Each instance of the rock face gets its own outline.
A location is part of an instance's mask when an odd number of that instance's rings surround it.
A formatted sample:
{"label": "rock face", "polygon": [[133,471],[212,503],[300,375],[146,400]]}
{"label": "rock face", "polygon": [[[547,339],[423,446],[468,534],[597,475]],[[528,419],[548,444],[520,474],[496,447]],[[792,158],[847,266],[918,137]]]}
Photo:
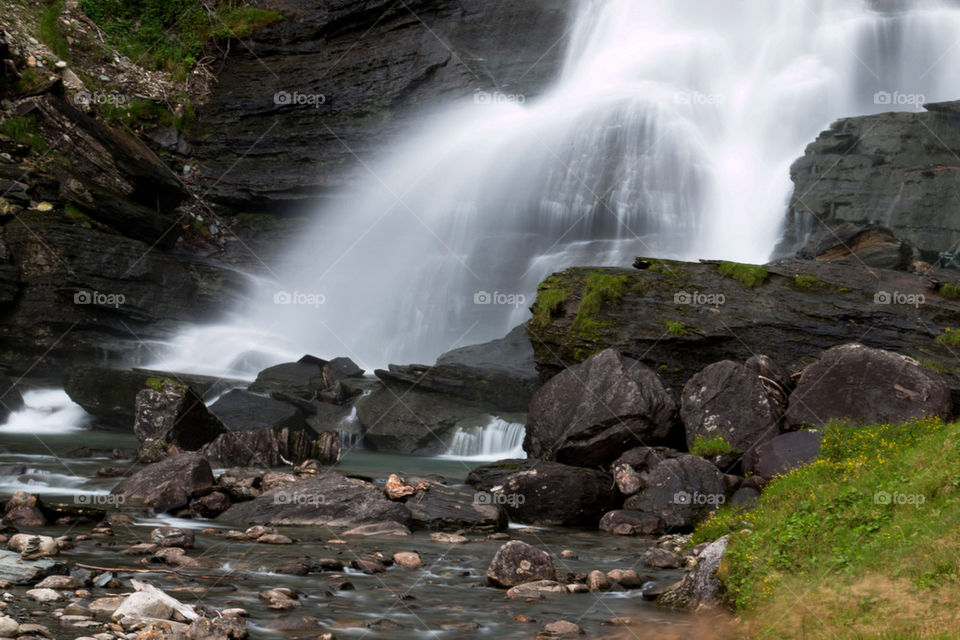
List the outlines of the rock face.
{"label": "rock face", "polygon": [[[653,368],[671,388],[679,389],[706,366],[725,359],[741,362],[760,352],[791,371],[800,369],[821,351],[853,341],[924,359],[940,369],[950,388],[960,391],[960,372],[953,365],[955,359],[946,346],[935,341],[933,335],[957,324],[960,302],[936,291],[930,278],[945,282],[960,282],[955,271],[936,269],[926,279],[904,272],[811,261],[785,261],[765,266],[769,277],[753,288],[720,273],[720,264],[646,260],[645,269],[567,269],[542,283],[538,305],[552,295],[566,298],[552,313],[537,316],[546,320],[528,324],[539,372],[547,378],[584,359],[585,353],[610,347]],[[624,278],[620,303],[603,305],[595,319],[606,327],[586,335],[573,327],[589,274],[596,272]],[[903,303],[912,295],[924,295],[924,304],[917,306]]]}
{"label": "rock face", "polygon": [[721,597],[724,591],[724,586],[717,573],[726,550],[729,536],[724,536],[709,545],[699,554],[696,567],[682,579],[679,585],[663,593],[658,599],[658,603],[674,608],[695,609],[701,606],[708,607],[714,607],[721,604]]}
{"label": "rock face", "polygon": [[623,451],[642,444],[659,444],[669,440],[675,423],[676,405],[656,374],[636,361],[624,358],[614,350],[608,349],[559,374],[546,383],[535,395],[531,403],[527,422],[524,449],[532,457],[584,466],[602,465],[611,462]]}
{"label": "rock face", "polygon": [[841,262],[847,264],[888,269],[906,269],[912,261],[914,256],[913,248],[907,243],[896,238],[891,230],[870,225],[858,225],[850,223],[829,226],[818,233],[814,233],[803,248],[798,251],[797,256],[804,259],[813,259],[825,262]]}
{"label": "rock face", "polygon": [[8,419],[10,414],[23,408],[24,404],[23,397],[14,385],[13,381],[5,375],[0,372],[0,425]]}
{"label": "rock face", "polygon": [[717,509],[725,503],[727,490],[723,475],[713,464],[696,456],[683,455],[659,463],[646,473],[642,474],[644,489],[626,500],[623,509],[657,517],[659,524],[658,531],[688,530],[707,512]]}
{"label": "rock face", "polygon": [[189,388],[169,380],[163,380],[156,384],[156,388],[146,388],[137,393],[134,432],[138,440],[138,455],[144,461],[154,461],[166,456],[168,451],[196,451],[225,432],[223,425],[206,407],[202,399]]}
{"label": "rock face", "polygon": [[[404,6],[381,0],[359,3],[345,2],[273,0],[264,7],[281,11],[286,19],[255,32],[246,47],[232,47],[195,130],[204,134],[190,141],[203,169],[204,188],[213,200],[243,211],[269,209],[339,188],[349,181],[357,156],[366,157],[404,132],[425,105],[470,96],[477,90],[494,91],[502,87],[530,98],[554,76],[564,49],[562,41],[567,23],[566,4],[543,0],[417,0]],[[305,106],[274,98],[277,93],[324,96],[323,104]],[[243,153],[256,142],[258,154]],[[322,117],[327,126],[317,127],[317,117]]]}
{"label": "rock face", "polygon": [[312,526],[319,525],[348,528],[379,522],[392,521],[405,526],[411,524],[411,515],[408,509],[401,504],[390,501],[373,485],[332,472],[328,472],[268,491],[254,500],[233,506],[221,515],[218,519],[225,522]]}
{"label": "rock face", "polygon": [[603,514],[614,507],[616,498],[611,475],[594,470],[547,461],[518,459],[500,461],[471,470],[466,482],[481,492],[490,492],[489,496],[477,495],[492,504],[502,504],[512,521],[526,524],[550,526],[595,526]]}
{"label": "rock face", "polygon": [[504,588],[509,588],[522,584],[542,580],[555,580],[557,576],[553,561],[549,554],[526,543],[519,541],[510,541],[503,545],[496,553],[487,570],[487,581],[494,586]]}
{"label": "rock face", "polygon": [[770,478],[815,460],[818,454],[823,436],[822,432],[811,430],[804,430],[780,435],[758,446],[745,454],[743,464],[744,470],[762,478]]}
{"label": "rock face", "polygon": [[955,215],[953,203],[960,194],[960,185],[955,168],[957,163],[952,151],[960,145],[957,123],[960,119],[960,105],[953,103],[926,103],[927,113],[886,113],[838,120],[806,148],[805,155],[793,164],[790,175],[796,187],[788,216],[788,243],[801,244],[807,229],[824,230],[818,219],[830,227],[840,227],[845,223],[856,225],[880,224],[888,227],[896,237],[919,249],[924,259],[933,264],[940,252],[953,251],[960,236],[960,219]]}
{"label": "rock face", "polygon": [[[224,433],[203,447],[199,452],[214,465],[220,467],[239,466],[274,467],[289,463],[299,464],[308,459],[321,457],[315,436],[311,431],[267,427],[253,431],[244,431]],[[324,464],[331,464],[339,460],[340,451],[338,446],[334,451],[325,451]],[[334,433],[336,442],[339,443],[339,435]]]}
{"label": "rock face", "polygon": [[786,416],[787,425],[794,428],[805,426],[819,427],[834,419],[866,423],[889,422],[898,423],[925,416],[947,418],[952,414],[952,402],[949,387],[941,376],[928,369],[912,358],[859,344],[848,344],[826,350],[817,362],[806,368],[791,396]]}
{"label": "rock face", "polygon": [[303,414],[297,407],[246,391],[235,389],[223,395],[209,407],[210,412],[218,418],[227,431],[233,432],[258,430],[263,428],[282,429],[302,429],[306,428]]}
{"label": "rock face", "polygon": [[680,415],[685,427],[687,447],[693,447],[697,441],[721,438],[738,451],[747,452],[757,445],[779,434],[779,423],[785,409],[787,396],[784,392],[773,394],[769,392],[756,372],[730,360],[718,362],[708,366],[688,381],[683,390]]}
{"label": "rock face", "polygon": [[215,484],[212,470],[206,459],[196,453],[180,453],[166,458],[156,463],[147,466],[120,482],[110,493],[120,496],[127,502],[144,504],[160,512],[165,512],[187,505],[191,497],[209,490]]}

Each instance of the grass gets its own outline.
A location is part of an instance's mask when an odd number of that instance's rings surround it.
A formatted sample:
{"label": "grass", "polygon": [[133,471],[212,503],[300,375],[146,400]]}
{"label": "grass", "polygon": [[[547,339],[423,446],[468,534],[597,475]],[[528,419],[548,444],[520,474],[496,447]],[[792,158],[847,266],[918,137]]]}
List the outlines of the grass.
{"label": "grass", "polygon": [[593,332],[611,326],[610,323],[601,322],[596,319],[603,306],[619,304],[623,297],[627,280],[627,276],[614,276],[599,271],[588,274],[583,296],[579,304],[577,313],[572,324],[572,329],[580,334]]}
{"label": "grass", "polygon": [[177,116],[162,105],[151,100],[137,99],[127,104],[108,103],[103,106],[103,116],[112,123],[131,127],[139,123],[148,122],[161,126],[171,126],[182,131],[194,120],[195,114],[192,104],[189,100],[185,101],[184,112],[182,116]]}
{"label": "grass", "polygon": [[946,328],[943,333],[935,337],[936,342],[949,347],[960,347],[960,331],[955,331],[950,328]]}
{"label": "grass", "polygon": [[942,283],[939,287],[938,291],[942,295],[949,298],[956,299],[960,299],[960,285],[952,283]]}
{"label": "grass", "polygon": [[42,153],[48,151],[48,146],[44,138],[40,135],[39,128],[36,119],[32,116],[23,116],[21,117],[8,118],[3,124],[3,132],[18,143],[28,146],[34,151]]}
{"label": "grass", "polygon": [[49,47],[58,58],[66,60],[70,53],[68,44],[60,28],[58,20],[63,11],[66,4],[65,0],[56,0],[50,2],[39,18],[37,30],[37,38]]}
{"label": "grass", "polygon": [[944,629],[960,629],[960,610],[952,604],[960,595],[960,433],[960,425],[925,419],[902,425],[829,425],[817,461],[774,480],[763,494],[755,510],[743,514],[726,507],[696,528],[694,543],[731,533],[729,550],[718,572],[727,587],[727,596],[743,622],[742,638],[940,638]]}
{"label": "grass", "polygon": [[687,326],[682,322],[668,321],[665,324],[668,333],[672,336],[679,337],[684,336],[688,334]]}
{"label": "grass", "polygon": [[698,438],[690,448],[690,453],[695,456],[712,457],[729,453],[736,453],[737,451],[730,443],[726,442],[723,438],[718,436],[714,438]]}
{"label": "grass", "polygon": [[732,278],[742,283],[748,288],[754,288],[763,284],[768,278],[768,272],[763,266],[728,262],[722,262],[717,270],[721,275]]}
{"label": "grass", "polygon": [[532,322],[534,327],[542,329],[548,326],[567,298],[567,292],[564,288],[560,279],[555,276],[550,276],[538,286],[537,298],[532,309],[533,317]]}

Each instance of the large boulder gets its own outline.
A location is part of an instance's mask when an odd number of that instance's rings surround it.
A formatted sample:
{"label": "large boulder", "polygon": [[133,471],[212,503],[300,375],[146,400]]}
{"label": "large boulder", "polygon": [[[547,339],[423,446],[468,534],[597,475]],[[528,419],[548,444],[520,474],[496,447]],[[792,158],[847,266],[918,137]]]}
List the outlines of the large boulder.
{"label": "large boulder", "polygon": [[13,381],[4,374],[0,373],[0,424],[6,421],[11,413],[18,411],[24,407],[24,400],[18,389],[14,385]]}
{"label": "large boulder", "polygon": [[677,405],[656,374],[638,362],[622,356],[614,350],[607,349],[562,372],[547,382],[534,396],[529,408],[524,449],[531,457],[557,461],[580,466],[598,466],[610,463],[624,450],[640,445],[662,444],[668,442],[673,434]]}
{"label": "large boulder", "polygon": [[323,375],[323,367],[327,362],[316,358],[306,357],[295,363],[283,363],[268,368],[260,372],[255,380],[248,388],[251,392],[272,394],[280,393],[307,400],[313,400],[326,386]]}
{"label": "large boulder", "polygon": [[789,428],[820,427],[832,420],[847,420],[859,423],[900,423],[924,417],[950,418],[952,410],[950,389],[942,377],[910,357],[858,344],[846,344],[824,351],[818,361],[806,368],[791,395],[785,419]]}
{"label": "large boulder", "polygon": [[159,512],[167,512],[187,505],[192,497],[206,492],[214,485],[214,477],[210,465],[206,459],[197,453],[187,452],[170,456],[158,462],[148,465],[122,481],[110,493],[121,496],[125,502],[140,504],[150,507]]}
{"label": "large boulder", "polygon": [[411,513],[414,526],[435,530],[459,531],[464,530],[479,532],[500,530],[506,527],[507,523],[506,513],[497,505],[477,498],[476,492],[453,487],[425,478],[409,477],[406,482],[416,489],[414,493],[404,499],[404,504]]}
{"label": "large boulder", "polygon": [[388,500],[378,488],[371,484],[333,472],[327,472],[270,490],[253,500],[235,505],[222,514],[218,519],[225,522],[246,524],[299,525],[306,526],[323,525],[334,527],[352,528],[360,525],[390,521],[407,526],[411,524],[411,513],[404,505]]}
{"label": "large boulder", "polygon": [[[215,440],[203,446],[199,452],[217,467],[244,466],[274,467],[286,464],[299,464],[308,459],[316,458],[325,464],[332,464],[338,461],[340,456],[340,437],[336,432],[326,432],[317,437],[311,430],[267,427],[259,429],[224,433]],[[326,449],[319,447],[318,439],[325,443]]]}
{"label": "large boulder", "polygon": [[142,460],[153,461],[162,458],[170,451],[196,451],[225,432],[223,425],[207,408],[202,399],[188,387],[168,379],[154,379],[148,388],[141,390],[137,395],[136,414],[134,426],[134,432],[138,440],[138,454]]}
{"label": "large boulder", "polygon": [[479,491],[490,495],[479,493],[477,499],[492,504],[503,505],[512,521],[526,524],[550,526],[595,526],[604,513],[615,507],[616,493],[612,478],[609,474],[587,468],[571,466],[549,461],[513,459],[498,462],[473,469],[466,480]]}
{"label": "large boulder", "polygon": [[510,541],[501,546],[496,553],[487,570],[487,580],[493,586],[504,588],[509,588],[522,584],[542,580],[556,580],[557,574],[553,560],[548,553],[521,541]]}
{"label": "large boulder", "polygon": [[779,433],[779,424],[786,407],[787,396],[783,391],[771,393],[757,371],[732,361],[726,360],[708,366],[690,379],[683,389],[680,415],[685,427],[687,447],[692,448],[698,441],[721,438],[739,452],[747,452],[760,443],[772,438]]}
{"label": "large boulder", "polygon": [[814,430],[804,430],[780,435],[756,447],[745,455],[743,463],[745,471],[760,477],[769,479],[811,462],[817,458],[823,436],[822,432]]}
{"label": "large boulder", "polygon": [[642,475],[644,489],[625,501],[624,509],[658,517],[660,531],[678,531],[689,530],[707,513],[715,510],[725,503],[727,489],[724,476],[716,466],[702,458],[689,455],[664,460]]}
{"label": "large boulder", "polygon": [[47,520],[42,511],[40,502],[38,497],[23,491],[17,491],[6,502],[4,506],[3,524],[19,528],[35,528],[44,526]]}
{"label": "large boulder", "polygon": [[697,566],[683,578],[680,583],[662,593],[658,599],[658,603],[669,607],[683,609],[696,609],[700,607],[715,607],[721,605],[721,598],[725,590],[723,582],[717,574],[728,545],[729,536],[723,536],[703,549],[697,557]]}
{"label": "large boulder", "polygon": [[295,430],[306,428],[303,413],[295,406],[240,389],[234,389],[223,395],[209,407],[209,411],[220,420],[226,430],[231,432],[246,431],[253,431],[265,428],[281,429],[286,428]]}

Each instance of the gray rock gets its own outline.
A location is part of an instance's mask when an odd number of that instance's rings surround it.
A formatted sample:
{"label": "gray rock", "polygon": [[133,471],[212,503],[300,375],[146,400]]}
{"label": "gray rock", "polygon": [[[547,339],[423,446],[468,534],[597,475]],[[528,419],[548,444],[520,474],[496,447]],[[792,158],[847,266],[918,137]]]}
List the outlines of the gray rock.
{"label": "gray rock", "polygon": [[601,519],[599,526],[599,530],[616,535],[652,535],[661,529],[661,522],[659,517],[652,514],[626,510],[614,510],[606,513]]}
{"label": "gray rock", "polygon": [[53,575],[67,575],[67,566],[64,562],[51,558],[40,558],[33,560],[23,560],[19,552],[0,550],[0,581],[16,585],[33,585],[38,583],[48,576]]}
{"label": "gray rock", "polygon": [[215,483],[212,470],[207,460],[197,453],[182,453],[167,457],[159,462],[148,465],[120,482],[110,493],[122,496],[126,502],[148,506],[160,512],[166,512],[187,505],[191,497],[207,492]]}
{"label": "gray rock", "polygon": [[151,542],[161,547],[179,547],[185,549],[189,549],[194,547],[195,537],[193,530],[173,527],[159,527],[151,531],[150,536]]}
{"label": "gray rock", "polygon": [[417,488],[415,493],[405,498],[403,503],[411,513],[413,524],[418,527],[434,530],[453,531],[492,532],[504,529],[507,524],[506,514],[499,505],[488,503],[477,499],[477,492],[453,487],[425,478],[409,477],[407,483]]}
{"label": "gray rock", "polygon": [[644,489],[639,493],[627,499],[623,508],[659,518],[659,531],[688,530],[708,512],[718,509],[726,500],[727,487],[722,473],[710,462],[696,456],[687,455],[663,461],[644,474]]}
{"label": "gray rock", "polygon": [[658,599],[658,603],[672,608],[695,609],[702,606],[707,607],[719,606],[724,589],[724,585],[716,574],[726,550],[729,536],[723,536],[706,547],[698,557],[697,566],[682,579],[678,585],[661,594]]}
{"label": "gray rock", "polygon": [[542,580],[555,580],[557,576],[555,567],[552,559],[548,553],[521,541],[510,541],[501,546],[496,553],[487,570],[487,580],[493,586],[504,588],[509,588],[522,584]]}
{"label": "gray rock", "polygon": [[[205,457],[214,465],[220,467],[245,466],[274,467],[289,463],[299,464],[308,459],[316,457],[320,454],[315,435],[312,430],[267,427],[262,429],[224,433],[203,447],[200,452]],[[337,450],[327,453],[335,456],[334,462],[339,459],[338,436],[333,446]],[[332,463],[329,459],[325,463]]]}
{"label": "gray rock", "polygon": [[823,437],[822,432],[813,430],[805,430],[783,434],[759,446],[745,455],[743,464],[746,471],[767,479],[786,473],[790,470],[813,461],[817,457]]}
{"label": "gray rock", "polygon": [[136,399],[136,412],[134,431],[138,441],[138,455],[144,461],[156,461],[166,456],[169,451],[196,451],[225,432],[223,425],[206,407],[202,399],[188,387],[168,379],[161,379],[158,388],[147,388],[138,392]]}
{"label": "gray rock", "polygon": [[210,412],[215,415],[229,432],[253,431],[265,428],[273,428],[306,429],[303,414],[297,407],[246,391],[235,389],[223,395],[209,407]]}

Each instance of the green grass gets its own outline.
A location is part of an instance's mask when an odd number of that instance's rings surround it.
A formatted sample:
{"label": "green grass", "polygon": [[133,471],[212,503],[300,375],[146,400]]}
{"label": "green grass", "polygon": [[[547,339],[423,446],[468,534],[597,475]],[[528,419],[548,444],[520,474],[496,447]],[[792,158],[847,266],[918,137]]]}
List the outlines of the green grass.
{"label": "green grass", "polygon": [[727,506],[696,528],[693,543],[731,534],[728,552],[718,572],[727,587],[727,596],[743,623],[743,638],[937,638],[946,629],[960,629],[960,610],[953,605],[960,591],[960,425],[926,419],[902,425],[828,426],[818,460],[770,483],[753,512],[739,513]]}
{"label": "green grass", "polygon": [[960,285],[952,283],[942,283],[939,287],[938,291],[942,295],[949,298],[956,299],[960,299]]}
{"label": "green grass", "polygon": [[46,8],[40,17],[37,29],[37,38],[49,47],[58,58],[66,60],[70,53],[68,44],[60,28],[58,20],[65,7],[65,0],[53,0]]}
{"label": "green grass", "polygon": [[729,262],[722,262],[717,270],[721,275],[732,278],[742,283],[748,288],[754,288],[763,284],[768,279],[768,272],[764,267],[757,265],[752,265]]}
{"label": "green grass", "polygon": [[687,326],[682,322],[668,321],[665,324],[668,333],[672,336],[679,337],[684,336],[688,334]]}
{"label": "green grass", "polygon": [[3,124],[3,132],[18,143],[29,146],[33,151],[42,153],[48,151],[48,146],[45,140],[40,133],[36,119],[32,116],[21,116],[7,119]]}
{"label": "green grass", "polygon": [[710,457],[731,453],[736,453],[737,449],[727,442],[720,436],[713,438],[698,438],[690,448],[690,453],[695,456]]}
{"label": "green grass", "polygon": [[599,271],[588,274],[582,298],[572,325],[574,331],[582,334],[594,332],[612,325],[606,322],[601,322],[596,319],[604,305],[615,305],[621,303],[627,281],[627,276],[614,276]]}
{"label": "green grass", "polygon": [[949,347],[960,347],[960,331],[955,331],[951,328],[947,328],[940,335],[936,336],[935,341]]}

